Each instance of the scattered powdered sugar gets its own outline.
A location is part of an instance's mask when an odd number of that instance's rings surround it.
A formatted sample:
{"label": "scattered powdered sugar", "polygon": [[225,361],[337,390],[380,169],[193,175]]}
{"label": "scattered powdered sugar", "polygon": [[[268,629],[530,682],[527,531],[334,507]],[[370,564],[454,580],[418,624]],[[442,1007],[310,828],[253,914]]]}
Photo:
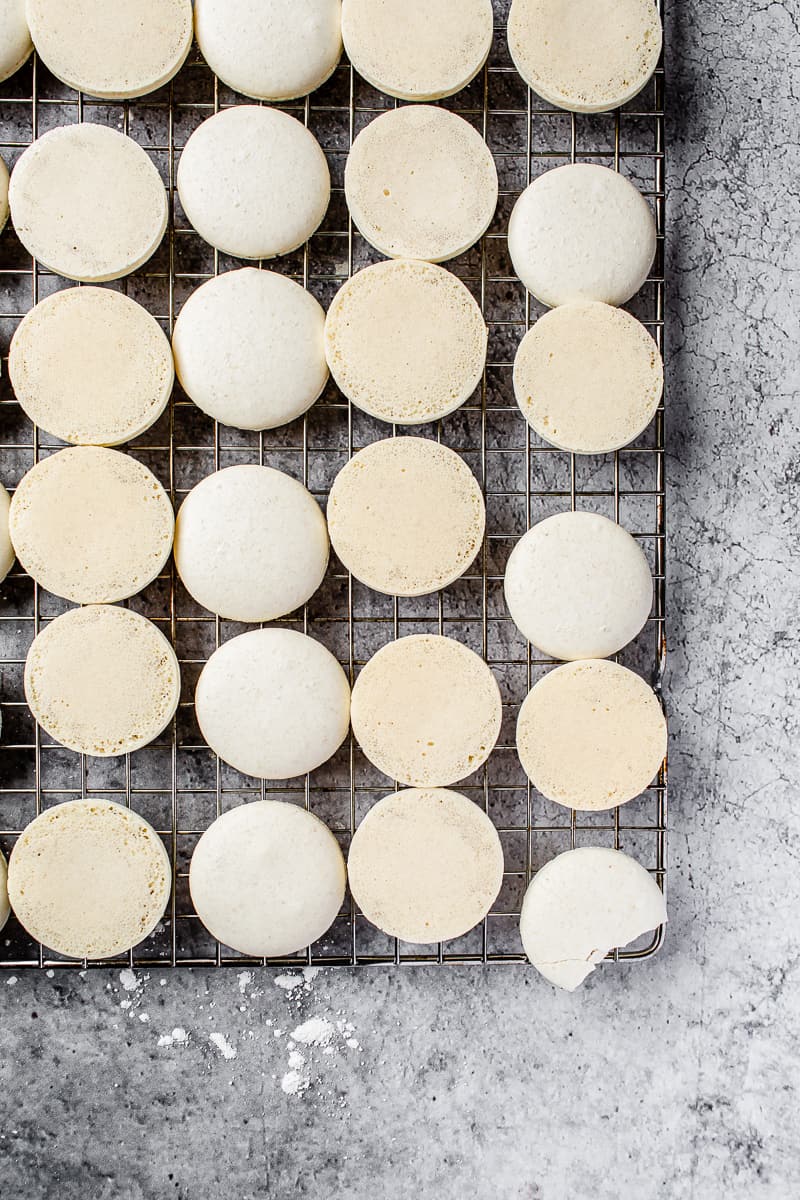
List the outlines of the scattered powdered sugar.
{"label": "scattered powdered sugar", "polygon": [[309,1076],[296,1070],[289,1070],[283,1076],[281,1080],[281,1088],[284,1093],[290,1096],[302,1095],[309,1088],[311,1081]]}
{"label": "scattered powdered sugar", "polygon": [[305,992],[310,992],[312,982],[321,971],[321,967],[305,966],[296,974],[283,973],[275,977],[274,984],[287,992],[293,992],[297,989],[302,987]]}
{"label": "scattered powdered sugar", "polygon": [[[362,1051],[354,1026],[342,1012],[325,1008],[321,994],[313,995],[313,985],[322,970],[318,967],[307,966],[288,970],[276,975],[264,974],[262,986],[257,986],[262,976],[251,969],[243,969],[236,975],[236,987],[211,997],[208,990],[193,1009],[197,1028],[188,1029],[178,1025],[166,1032],[152,1031],[157,1047],[164,1050],[183,1049],[203,1054],[209,1070],[216,1064],[234,1066],[243,1048],[251,1042],[271,1036],[278,1057],[285,1054],[284,1067],[271,1077],[287,1098],[297,1098],[309,1093],[319,1097],[330,1096],[338,1064],[343,1057]],[[143,1030],[152,1028],[151,1016],[142,1010],[147,996],[149,974],[125,968],[118,972],[118,985],[108,984],[124,1014]],[[222,1009],[243,1014],[233,1033],[218,1031]],[[285,1008],[285,1019],[269,1016],[262,1010],[266,1003],[272,1009]],[[279,990],[280,997],[269,1001],[270,980]],[[167,979],[156,977],[159,987],[166,987]],[[342,1105],[346,1101],[337,1095],[336,1102]]]}
{"label": "scattered powdered sugar", "polygon": [[126,968],[119,972],[119,981],[124,990],[127,992],[135,991],[141,985],[139,980],[134,971],[129,968]]}
{"label": "scattered powdered sugar", "polygon": [[188,1045],[189,1041],[189,1036],[186,1030],[181,1027],[175,1027],[172,1032],[160,1035],[157,1044],[159,1048],[173,1047],[173,1045],[184,1046]]}
{"label": "scattered powdered sugar", "polygon": [[231,1045],[223,1033],[213,1032],[209,1036],[209,1040],[217,1049],[226,1061],[231,1061],[237,1057],[237,1051],[235,1047]]}
{"label": "scattered powdered sugar", "polygon": [[303,986],[304,980],[301,974],[294,975],[288,974],[282,974],[277,976],[274,980],[276,986],[288,992],[292,992],[295,988]]}
{"label": "scattered powdered sugar", "polygon": [[323,1017],[313,1017],[296,1027],[291,1036],[294,1041],[307,1045],[320,1046],[328,1046],[335,1031],[334,1025]]}

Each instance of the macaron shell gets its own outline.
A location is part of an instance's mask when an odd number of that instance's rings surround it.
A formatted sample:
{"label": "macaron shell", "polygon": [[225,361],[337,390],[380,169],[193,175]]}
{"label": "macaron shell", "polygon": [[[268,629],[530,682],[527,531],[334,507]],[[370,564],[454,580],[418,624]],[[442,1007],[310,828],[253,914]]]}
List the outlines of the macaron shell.
{"label": "macaron shell", "polygon": [[656,253],[656,228],[652,212],[645,198],[631,182],[612,169],[595,164],[575,163],[548,170],[529,185],[515,203],[508,226],[508,248],[516,274],[535,297],[549,307],[577,301],[600,301],[616,306],[624,304],[645,284]]}
{"label": "macaron shell", "polygon": [[488,815],[462,794],[445,789],[407,789],[385,797],[372,807],[360,824],[352,840],[348,860],[348,876],[353,897],[365,917],[385,933],[411,943],[427,945],[460,937],[478,924],[490,909],[501,888],[504,867],[503,852],[498,834]]}
{"label": "macaron shell", "polygon": [[177,171],[177,188],[182,207],[193,228],[215,248],[242,259],[267,259],[288,253],[307,241],[324,219],[330,199],[330,175],[326,158],[314,135],[298,119],[278,109],[251,105],[236,105],[210,116],[191,135],[182,152]]}
{"label": "macaron shell", "polygon": [[195,0],[195,33],[200,50],[214,73],[226,84],[242,94],[256,99],[282,101],[304,96],[322,85],[334,73],[342,52],[341,19],[341,0]]}
{"label": "macaron shell", "polygon": [[566,664],[547,673],[533,687],[520,709],[517,725],[517,747],[524,771],[538,791],[548,799],[578,811],[606,811],[636,798],[652,783],[662,764],[667,750],[667,726],[658,698],[642,677],[618,664],[599,659]]}
{"label": "macaron shell", "polygon": [[46,810],[27,826],[14,846],[9,864],[8,887],[13,910],[27,932],[49,949],[73,958],[103,959],[123,953],[148,938],[163,917],[170,894],[172,873],[170,861],[161,839],[149,823],[132,810],[107,800],[83,799],[60,804]]}
{"label": "macaron shell", "polygon": [[316,816],[293,804],[270,800],[247,803],[223,813],[200,838],[190,864],[189,883],[192,900],[200,920],[221,943],[251,956],[279,957],[303,950],[324,935],[335,919],[344,901],[346,876],[344,860],[336,838]]}
{"label": "macaron shell", "polygon": [[42,135],[23,152],[13,171],[9,191],[10,215],[19,240],[38,261],[56,273],[82,282],[100,282],[118,279],[136,270],[151,257],[166,231],[168,211],[166,192],[157,170],[147,153],[131,138],[108,127],[87,122],[55,128]]}
{"label": "macaron shell", "polygon": [[407,105],[381,114],[362,129],[354,141],[345,168],[345,195],[352,219],[365,239],[387,257],[442,262],[456,257],[474,244],[485,232],[494,216],[498,197],[498,179],[494,159],[481,135],[466,120],[443,108],[425,105]]}
{"label": "macaron shell", "polygon": [[26,14],[38,55],[53,75],[69,86],[88,95],[113,100],[139,97],[151,93],[172,79],[186,60],[192,44],[193,20],[191,0],[126,0],[121,4],[110,4],[105,0],[26,0]]}
{"label": "macaron shell", "polygon": [[494,19],[491,0],[344,0],[342,10],[342,31],[348,56],[357,72],[376,88],[399,99],[410,101],[430,101],[453,95],[466,86],[484,66],[492,45]]}
{"label": "macaron shell", "polygon": [[532,89],[546,101],[568,111],[589,113],[605,112],[621,106],[638,94],[652,77],[661,52],[662,28],[655,0],[513,0],[508,18],[508,45],[515,67]]}
{"label": "macaron shell", "polygon": [[520,932],[525,952],[532,963],[546,979],[565,990],[574,991],[606,956],[609,951],[624,946],[666,922],[667,915],[664,896],[653,877],[635,860],[620,851],[598,847],[581,847],[558,855],[535,874],[526,892],[521,911]]}
{"label": "macaron shell", "polygon": [[27,655],[24,676],[25,697],[35,719],[50,736],[69,749],[95,757],[113,757],[134,751],[152,741],[166,728],[176,712],[180,694],[180,671],[175,651],[156,625],[133,611],[110,605],[92,605],[69,610],[46,624],[34,640]]}

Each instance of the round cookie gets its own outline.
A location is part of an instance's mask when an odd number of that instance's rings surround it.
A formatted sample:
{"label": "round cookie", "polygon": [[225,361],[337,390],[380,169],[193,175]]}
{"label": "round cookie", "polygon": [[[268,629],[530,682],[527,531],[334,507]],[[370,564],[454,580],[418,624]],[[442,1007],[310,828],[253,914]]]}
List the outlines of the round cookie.
{"label": "round cookie", "polygon": [[4,160],[0,157],[0,231],[1,233],[7,223],[9,212],[8,198],[9,186],[9,175]]}
{"label": "round cookie", "polygon": [[366,757],[388,777],[413,787],[437,787],[450,785],[474,773],[488,758],[499,736],[502,718],[502,701],[497,683],[488,665],[465,645],[451,638],[434,635],[415,635],[401,638],[382,647],[361,670],[353,689],[351,705],[352,730]]}
{"label": "round cookie", "polygon": [[485,364],[488,333],[480,308],[466,286],[447,270],[425,262],[409,260],[389,260],[357,272],[338,291],[328,311],[325,328],[326,357],[333,377],[341,390],[358,408],[382,420],[408,426],[447,417],[469,398],[479,385]]}
{"label": "round cookie", "polygon": [[356,71],[376,88],[399,99],[411,101],[434,100],[453,95],[467,85],[484,66],[491,48],[493,35],[493,13],[491,0],[342,0],[342,32],[348,56]]}
{"label": "round cookie", "polygon": [[219,422],[240,429],[263,430],[286,424],[306,412],[321,394],[329,377],[324,350],[325,313],[317,301],[296,282],[276,273],[248,267],[212,278],[191,294],[175,321],[172,344],[176,371],[180,384],[199,408]]}
{"label": "round cookie", "polygon": [[23,319],[12,339],[9,355],[9,373],[14,392],[27,416],[46,432],[74,444],[114,446],[137,437],[156,421],[168,403],[174,380],[172,352],[166,335],[153,317],[136,301],[110,289],[87,286],[62,290],[39,302]]}
{"label": "round cookie", "polygon": [[325,156],[315,137],[300,121],[278,109],[241,104],[224,110],[208,118],[193,132],[181,154],[177,172],[177,188],[181,204],[192,227],[212,246],[230,255],[247,259],[267,259],[288,253],[307,241],[323,220],[330,198],[330,174]]}
{"label": "round cookie", "polygon": [[513,62],[526,83],[546,101],[560,108],[576,112],[605,112],[621,106],[638,94],[653,75],[661,52],[662,28],[655,0],[513,0],[508,19],[508,45]]}
{"label": "round cookie", "polygon": [[667,916],[664,896],[652,876],[635,860],[620,851],[598,847],[581,847],[558,855],[539,870],[528,887],[521,910],[520,933],[525,953],[540,973],[553,984],[573,992],[613,949],[624,946],[666,922]]}
{"label": "round cookie", "polygon": [[227,85],[246,96],[262,100],[282,101],[304,96],[324,83],[335,70],[342,53],[341,18],[341,0],[195,0],[195,33],[200,50],[214,73]]}
{"label": "round cookie", "polygon": [[196,688],[195,709],[201,733],[213,751],[224,761],[242,773],[260,778],[287,779],[305,775],[329,759],[346,738],[349,726],[350,689],[347,677],[336,659],[320,642],[293,630],[274,628],[246,632],[219,646],[203,668]]}
{"label": "round cookie", "polygon": [[303,950],[324,935],[334,921],[344,901],[346,874],[343,856],[336,839],[324,823],[305,809],[282,801],[260,800],[231,809],[218,817],[198,841],[190,864],[189,883],[192,900],[200,920],[219,942],[244,954],[260,957],[279,957]]}
{"label": "round cookie", "polygon": [[173,546],[174,519],[171,501],[157,479],[142,463],[118,451],[97,447],[70,447],[39,461],[20,481],[10,505],[10,534],[17,556],[24,569],[43,587],[54,594],[78,603],[114,603],[134,595],[150,583],[164,568]]}
{"label": "round cookie", "polygon": [[600,301],[619,306],[631,298],[647,279],[656,252],[656,227],[649,204],[634,185],[615,171],[596,164],[572,163],[544,172],[525,189],[514,205],[508,228],[508,247],[515,272],[530,292],[548,307],[576,301]]}
{"label": "round cookie", "polygon": [[37,139],[23,152],[14,169],[9,190],[10,213],[18,238],[33,257],[59,275],[85,282],[109,281],[130,274],[149,259],[161,241],[167,225],[167,195],[157,170],[144,150],[129,137],[103,125],[84,123],[54,128]]}
{"label": "round cookie", "polygon": [[493,157],[482,137],[467,121],[445,109],[426,105],[411,105],[384,112],[364,128],[355,139],[345,167],[345,196],[353,221],[366,240],[387,257],[419,259],[437,263],[454,258],[469,248],[484,234],[494,215],[498,197],[498,179]]}
{"label": "round cookie", "polygon": [[657,775],[667,749],[667,726],[656,694],[640,676],[616,663],[598,659],[565,664],[547,673],[535,684],[520,708],[517,727],[517,748],[522,765],[533,785],[548,799],[578,811],[604,811],[621,805],[641,794]]}
{"label": "round cookie", "polygon": [[580,302],[558,306],[539,318],[520,343],[514,362],[513,383],[517,403],[530,426],[546,441],[562,449],[581,454],[607,453],[629,444],[647,428],[662,398],[664,374],[662,360],[657,345],[644,326],[627,312],[600,302]]}
{"label": "round cookie", "polygon": [[0,82],[10,77],[26,62],[33,48],[25,11],[26,7],[25,0],[0,0]]}
{"label": "round cookie", "polygon": [[423,438],[401,437],[378,441],[359,451],[339,472],[330,491],[327,513],[331,543],[342,564],[361,582],[381,593],[400,596],[424,595],[446,587],[466,572],[481,548],[485,527],[485,506],[480,487],[465,462],[451,449]]}
{"label": "round cookie", "polygon": [[10,908],[7,885],[7,866],[5,858],[0,850],[0,931],[4,927],[10,914]]}
{"label": "round cookie", "polygon": [[652,609],[653,583],[648,561],[637,541],[621,526],[599,514],[565,511],[537,523],[520,539],[509,557],[505,579],[505,598],[511,617],[526,639],[541,651],[554,658],[568,660],[609,657],[633,640],[644,626]]}
{"label": "round cookie", "polygon": [[31,33],[38,55],[52,74],[72,88],[94,97],[113,100],[139,97],[152,92],[172,79],[186,60],[192,43],[193,19],[191,0],[126,0],[121,4],[111,4],[104,0],[27,0],[26,11]]}
{"label": "round cookie", "polygon": [[163,843],[149,823],[132,810],[107,800],[78,798],[45,810],[29,824],[16,842],[10,858],[8,884],[13,911],[27,932],[49,949],[72,958],[104,959],[121,954],[148,938],[163,917],[171,890],[171,863]]}
{"label": "round cookie", "polygon": [[177,659],[169,642],[153,623],[135,612],[114,606],[94,605],[67,611],[47,624],[33,641],[26,660],[24,682],[26,700],[36,721],[52,737],[67,748],[96,757],[109,757],[131,752],[151,742],[166,728],[176,712],[180,691],[180,673]]}
{"label": "round cookie", "polygon": [[11,541],[9,529],[9,515],[11,499],[4,486],[0,483],[0,583],[4,580],[10,571],[15,560],[15,552]]}
{"label": "round cookie", "polygon": [[383,798],[369,811],[354,834],[348,858],[348,875],[352,896],[366,918],[385,933],[410,943],[429,944],[456,938],[468,932],[486,916],[501,888],[504,867],[503,852],[498,834],[488,815],[462,794],[444,789],[407,789]]}
{"label": "round cookie", "polygon": [[327,566],[329,546],[325,519],[318,504],[302,484],[280,471],[260,465],[236,465],[209,475],[193,488],[178,511],[175,534],[175,564],[181,580],[194,599],[210,611],[231,620],[255,623],[269,621],[302,607],[321,584]]}

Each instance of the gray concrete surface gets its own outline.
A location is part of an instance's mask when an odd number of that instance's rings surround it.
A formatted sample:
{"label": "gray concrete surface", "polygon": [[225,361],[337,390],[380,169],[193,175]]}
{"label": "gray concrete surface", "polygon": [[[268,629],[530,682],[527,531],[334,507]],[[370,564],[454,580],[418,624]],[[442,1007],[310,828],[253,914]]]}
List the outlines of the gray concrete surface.
{"label": "gray concrete surface", "polygon": [[[798,856],[798,553],[800,270],[796,83],[800,57],[797,4],[708,4],[671,5],[668,31],[670,90],[670,459],[671,924],[664,952],[645,966],[604,968],[575,996],[556,993],[525,968],[328,970],[289,989],[271,974],[195,973],[21,975],[0,983],[0,1195],[28,1200],[279,1198],[542,1200],[789,1200],[800,1193],[797,1038],[800,968]],[[289,1043],[296,1026],[319,1016],[331,1026],[328,1044]],[[293,1069],[311,1084],[298,1094],[286,1094]]]}

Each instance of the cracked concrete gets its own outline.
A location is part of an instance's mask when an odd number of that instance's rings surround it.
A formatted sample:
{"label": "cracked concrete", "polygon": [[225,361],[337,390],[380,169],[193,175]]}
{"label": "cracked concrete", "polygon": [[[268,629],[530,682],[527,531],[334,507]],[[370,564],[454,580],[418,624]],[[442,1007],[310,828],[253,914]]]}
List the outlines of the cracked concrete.
{"label": "cracked concrete", "polygon": [[[515,1200],[784,1200],[800,1194],[797,1025],[800,1018],[800,936],[797,919],[800,848],[798,657],[798,482],[800,478],[800,241],[797,3],[687,3],[671,5],[667,33],[670,86],[669,427],[671,802],[670,922],[664,951],[644,967],[599,968],[576,994],[557,992],[527,969],[329,970],[289,988],[271,973],[179,973],[120,980],[117,972],[0,978],[0,1192],[24,1200],[140,1200],[274,1197]],[[327,1045],[303,1047],[301,1067],[289,1032],[310,1017],[322,1017],[337,1030]],[[281,1080],[292,1070],[307,1072],[309,1086],[286,1093]]]}

